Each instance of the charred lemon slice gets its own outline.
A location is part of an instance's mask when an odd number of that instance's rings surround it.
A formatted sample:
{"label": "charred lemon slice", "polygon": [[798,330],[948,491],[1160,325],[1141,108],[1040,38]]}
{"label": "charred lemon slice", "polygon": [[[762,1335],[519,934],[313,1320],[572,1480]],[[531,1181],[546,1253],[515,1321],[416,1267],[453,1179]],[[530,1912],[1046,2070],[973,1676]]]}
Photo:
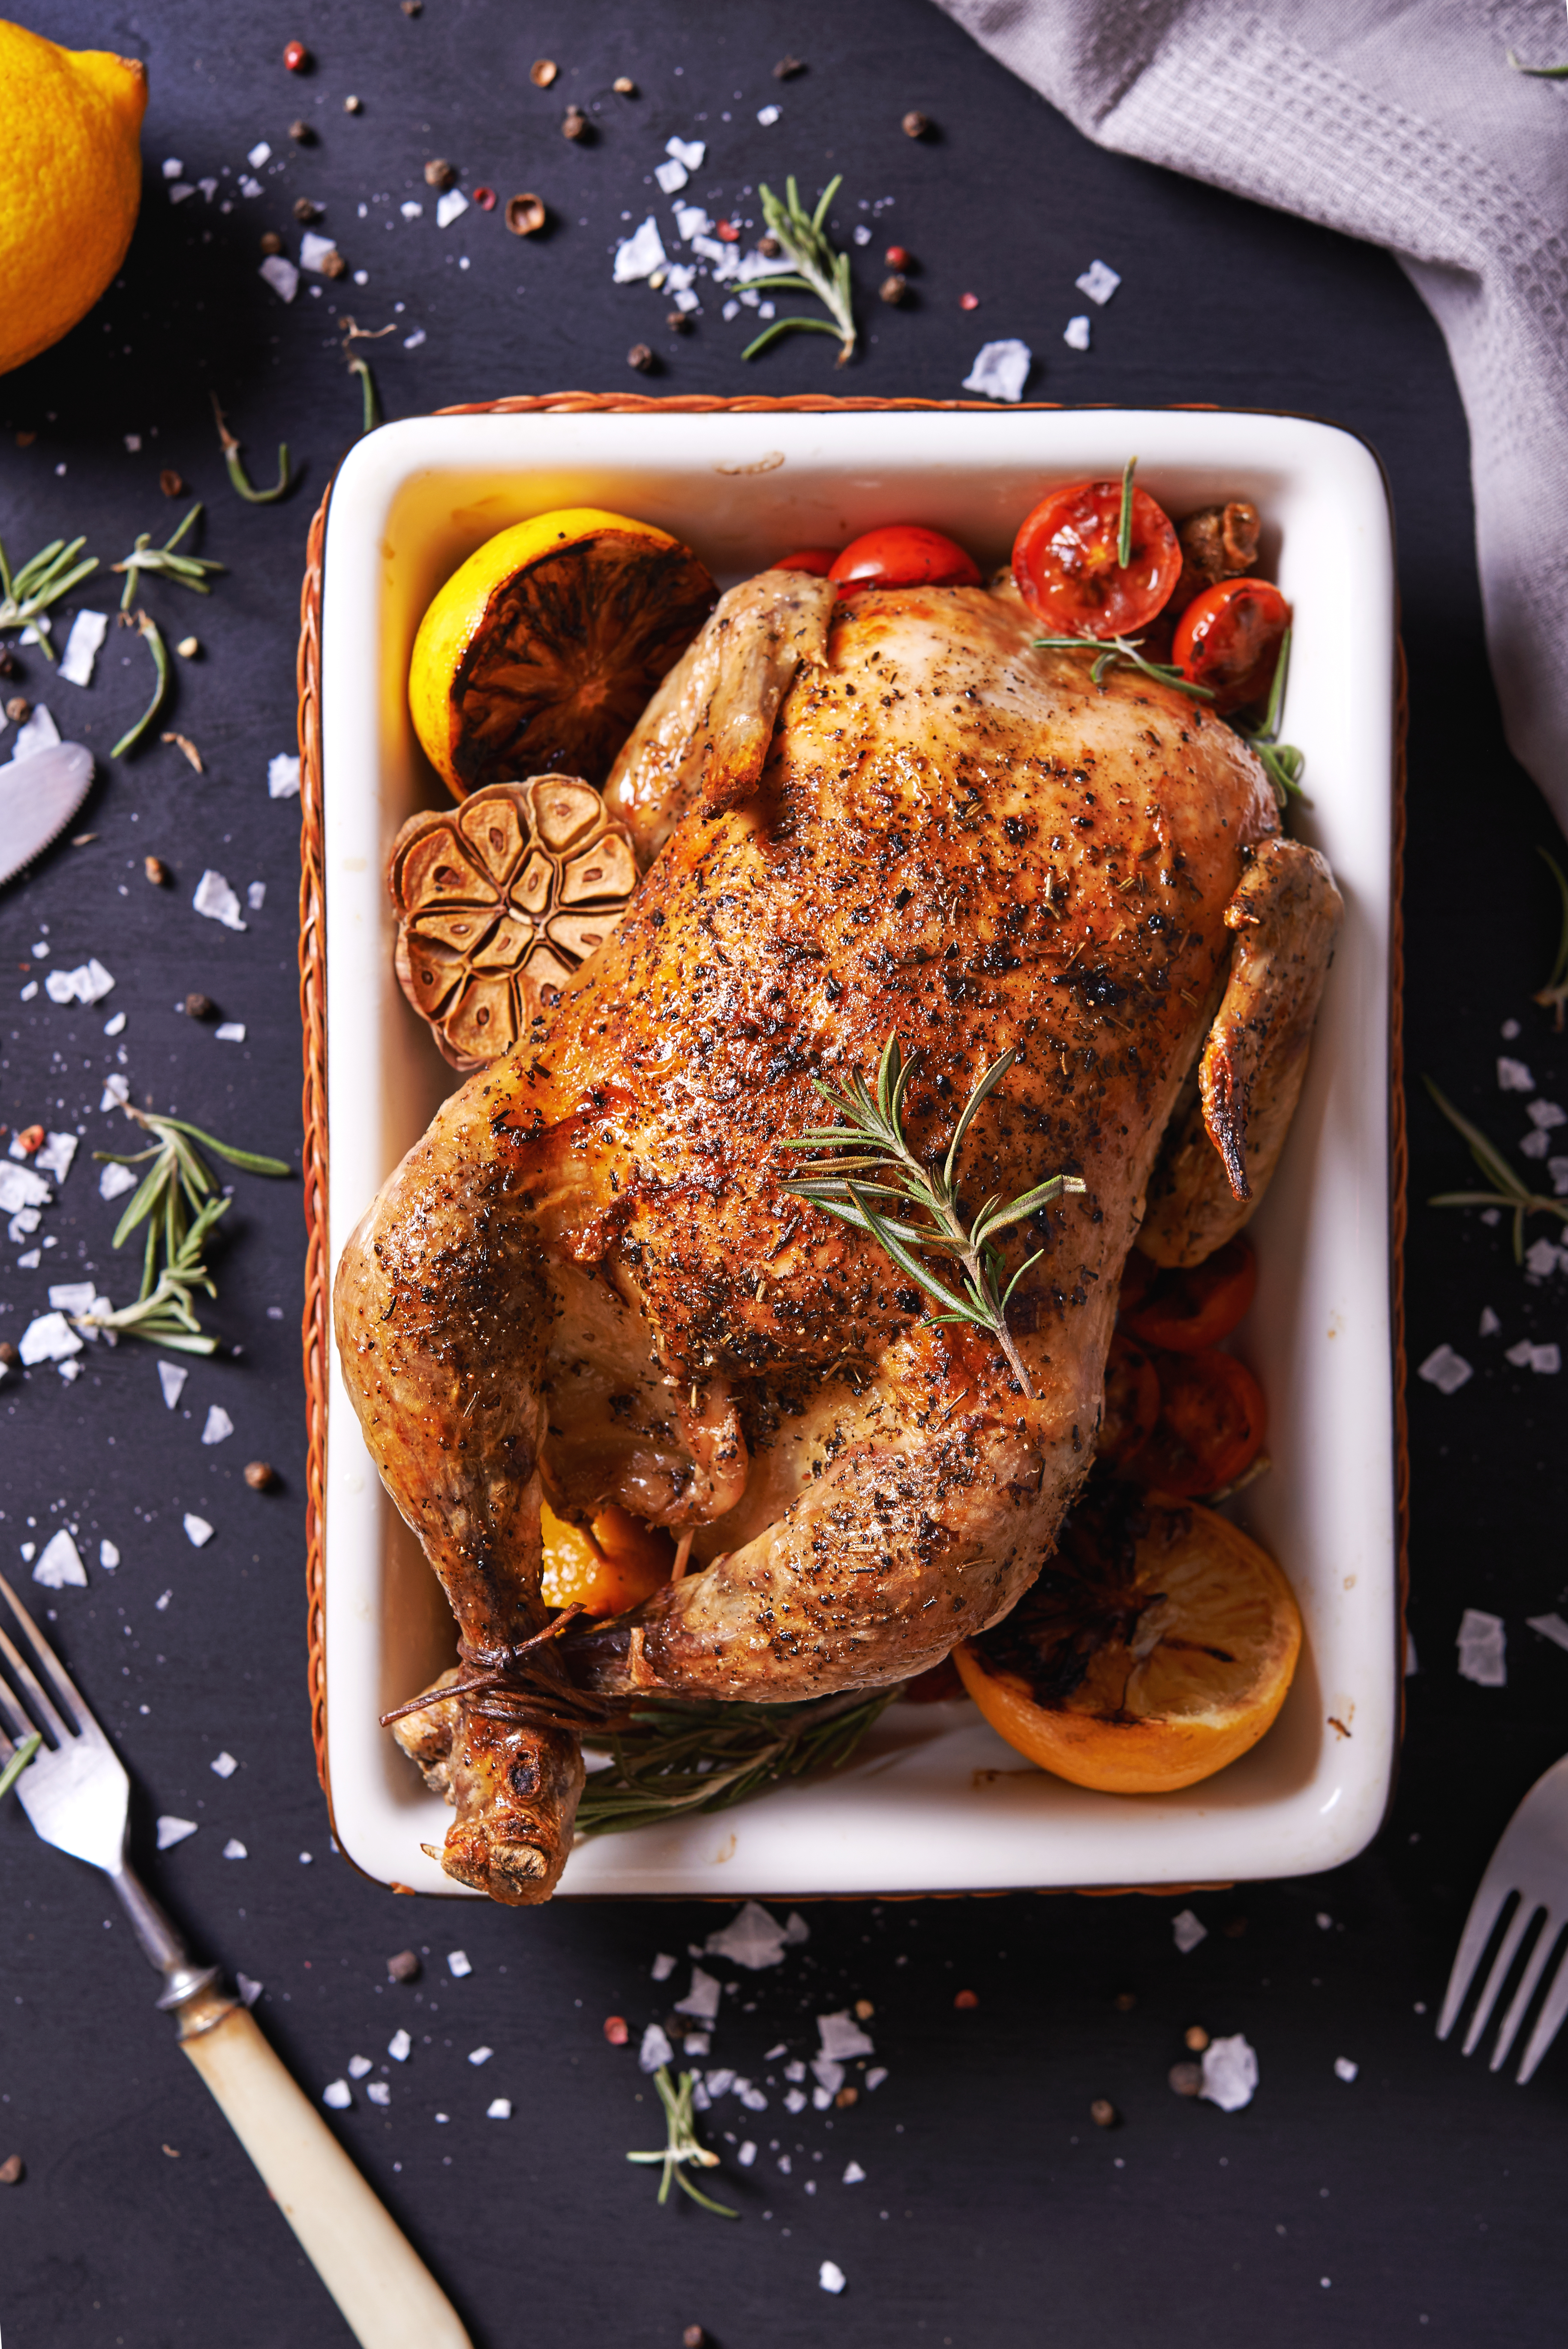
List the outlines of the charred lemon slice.
{"label": "charred lemon slice", "polygon": [[1120,1490],[1075,1511],[1053,1560],[1010,1617],[954,1653],[966,1689],[996,1732],[1039,1766],[1079,1785],[1120,1793],[1158,1793],[1192,1785],[1236,1759],[1264,1736],[1279,1712],[1295,1671],[1303,1635],[1300,1616],[1286,1579],[1272,1557],[1227,1519],[1197,1506],[1165,1506]]}
{"label": "charred lemon slice", "polygon": [[428,606],[416,636],[409,672],[409,707],[420,744],[455,796],[522,774],[566,772],[600,784],[655,688],[704,625],[717,592],[701,560],[666,533],[632,519],[589,507],[548,512],[492,536],[449,578]]}
{"label": "charred lemon slice", "polygon": [[470,795],[457,812],[425,812],[407,821],[394,843],[387,877],[398,924],[395,967],[406,997],[431,1027],[444,1056],[458,1069],[472,1071],[502,1056],[528,1033],[532,1019],[552,1006],[577,969],[612,933],[637,882],[630,834],[606,812],[599,793],[577,777],[543,777],[489,786]]}

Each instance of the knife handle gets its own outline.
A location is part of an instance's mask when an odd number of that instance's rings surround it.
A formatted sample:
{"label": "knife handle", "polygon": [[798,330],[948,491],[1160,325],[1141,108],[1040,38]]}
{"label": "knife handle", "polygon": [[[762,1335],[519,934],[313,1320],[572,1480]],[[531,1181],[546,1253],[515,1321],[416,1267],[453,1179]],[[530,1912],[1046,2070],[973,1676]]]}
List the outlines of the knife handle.
{"label": "knife handle", "polygon": [[362,2349],[472,2349],[469,2334],[428,2271],[265,2039],[249,2011],[236,2004],[210,2023],[201,2012],[182,2013],[182,2046],[240,2139]]}

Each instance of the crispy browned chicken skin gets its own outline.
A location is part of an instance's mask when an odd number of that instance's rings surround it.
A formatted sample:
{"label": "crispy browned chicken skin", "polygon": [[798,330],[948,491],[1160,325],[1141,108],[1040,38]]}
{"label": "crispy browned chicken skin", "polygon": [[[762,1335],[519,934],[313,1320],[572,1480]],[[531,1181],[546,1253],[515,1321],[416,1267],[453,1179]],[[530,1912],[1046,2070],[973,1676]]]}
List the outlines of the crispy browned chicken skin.
{"label": "crispy browned chicken skin", "polygon": [[[1160,1260],[1195,1261],[1238,1228],[1265,1186],[1294,1106],[1340,904],[1321,858],[1282,838],[1269,783],[1243,742],[1189,698],[1122,667],[1094,687],[1084,657],[1031,649],[1037,625],[1008,588],[875,591],[835,608],[820,583],[773,573],[727,596],[623,753],[608,793],[655,859],[626,918],[534,1041],[459,1092],[388,1181],[343,1255],[335,1304],[345,1375],[380,1474],[444,1582],[463,1635],[464,1675],[507,1665],[548,1619],[539,1596],[541,1495],[570,1516],[614,1502],[693,1537],[692,1573],[617,1622],[530,1653],[527,1673],[411,1716],[399,1733],[458,1807],[443,1858],[449,1872],[510,1902],[546,1899],[564,1863],[582,1775],[573,1736],[536,1710],[639,1691],[778,1702],[902,1680],[1006,1614],[1035,1577],[1094,1454],[1118,1282],[1183,1082],[1202,1053],[1202,1103],[1159,1179]],[[810,1078],[869,1071],[892,1031],[917,1062],[908,1124],[918,1147],[938,1152],[980,1071],[1009,1046],[1018,1058],[965,1141],[962,1179],[974,1203],[1069,1171],[1088,1185],[1014,1235],[1013,1262],[1043,1245],[1008,1317],[1036,1392],[1026,1399],[985,1332],[923,1323],[925,1302],[877,1247],[789,1195],[780,1139],[822,1119]]]}

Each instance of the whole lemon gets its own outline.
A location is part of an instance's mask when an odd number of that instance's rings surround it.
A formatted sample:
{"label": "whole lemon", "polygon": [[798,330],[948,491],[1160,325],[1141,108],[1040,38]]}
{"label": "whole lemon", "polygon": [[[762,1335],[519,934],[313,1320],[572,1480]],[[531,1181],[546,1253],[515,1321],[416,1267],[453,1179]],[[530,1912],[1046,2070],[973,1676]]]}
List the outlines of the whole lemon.
{"label": "whole lemon", "polygon": [[0,115],[5,132],[0,150],[0,374],[21,365],[65,336],[104,292],[123,259],[138,216],[141,175],[138,137],[148,97],[144,65],[108,52],[70,52],[14,23],[0,21]]}

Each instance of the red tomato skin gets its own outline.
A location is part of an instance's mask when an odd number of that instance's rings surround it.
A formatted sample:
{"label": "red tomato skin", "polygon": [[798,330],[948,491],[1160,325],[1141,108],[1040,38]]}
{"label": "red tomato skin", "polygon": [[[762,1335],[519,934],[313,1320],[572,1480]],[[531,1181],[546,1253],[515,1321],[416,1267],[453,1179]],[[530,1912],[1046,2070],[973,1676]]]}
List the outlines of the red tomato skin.
{"label": "red tomato skin", "polygon": [[1191,1270],[1161,1270],[1121,1312],[1122,1327],[1144,1345],[1189,1354],[1214,1347],[1238,1326],[1252,1303],[1257,1278],[1256,1257],[1247,1242],[1236,1238]]}
{"label": "red tomato skin", "polygon": [[810,548],[797,551],[775,559],[769,568],[802,572],[823,577],[830,575],[833,564],[838,558],[838,550]]}
{"label": "red tomato skin", "polygon": [[1232,1483],[1251,1463],[1263,1445],[1266,1431],[1266,1402],[1257,1381],[1236,1357],[1221,1350],[1154,1357],[1164,1404],[1159,1423],[1139,1453],[1134,1472],[1139,1482],[1174,1498],[1197,1498]]}
{"label": "red tomato skin", "polygon": [[1212,708],[1220,716],[1265,699],[1271,688],[1281,643],[1292,618],[1291,605],[1273,584],[1248,576],[1220,582],[1201,593],[1181,615],[1175,630],[1171,657],[1189,681],[1209,687],[1214,694]]}
{"label": "red tomato skin", "polygon": [[944,534],[922,525],[894,524],[870,531],[853,541],[838,555],[827,575],[838,583],[841,595],[872,587],[888,588],[920,585],[970,586],[981,585],[981,572],[967,553]]}
{"label": "red tomato skin", "polygon": [[1180,577],[1182,557],[1175,529],[1158,503],[1135,484],[1132,500],[1131,560],[1124,570],[1116,560],[1122,492],[1119,481],[1080,482],[1049,493],[1026,515],[1015,541],[1012,562],[1019,595],[1052,633],[1099,638],[1133,633],[1154,618],[1166,604]]}

